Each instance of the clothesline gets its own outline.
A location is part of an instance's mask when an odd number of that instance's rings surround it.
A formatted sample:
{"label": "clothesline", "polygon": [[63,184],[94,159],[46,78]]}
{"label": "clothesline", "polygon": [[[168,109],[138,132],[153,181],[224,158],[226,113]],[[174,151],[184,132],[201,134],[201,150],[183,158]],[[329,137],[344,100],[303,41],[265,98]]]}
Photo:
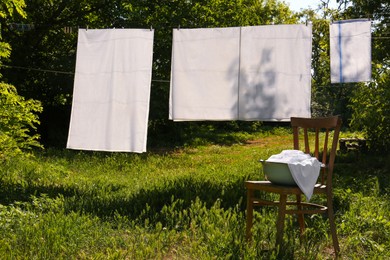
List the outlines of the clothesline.
{"label": "clothesline", "polygon": [[[293,116],[311,117],[311,71],[312,37],[312,24],[301,25],[278,25],[217,28],[178,29],[173,31],[169,107],[169,119],[176,121],[232,120],[287,121]],[[99,30],[91,30],[79,29],[72,109],[67,146],[68,149],[131,152],[145,152],[152,76],[154,30],[143,29]],[[357,60],[353,53],[369,57],[371,43],[368,36],[361,40],[351,39],[346,48],[343,36],[355,32],[365,31],[371,37],[369,20],[356,22],[352,28],[349,23],[335,26],[330,30],[331,36],[339,34],[335,41],[330,41],[331,61],[336,60],[337,64],[331,64],[331,83],[344,83],[366,81],[371,78],[371,70],[361,78],[359,71],[367,71],[372,62],[362,59]],[[357,63],[362,63],[360,67],[348,66]],[[264,42],[262,38],[271,39]],[[368,51],[362,53],[361,49]]]}
{"label": "clothesline", "polygon": [[55,70],[41,69],[27,67],[17,66],[8,65],[0,64],[1,67],[8,68],[20,69],[29,70],[44,72],[54,73],[63,74],[74,75],[74,72],[59,71]]}
{"label": "clothesline", "polygon": [[[56,70],[40,69],[27,67],[17,66],[8,65],[0,64],[0,67],[9,68],[19,69],[28,70],[43,72],[53,73],[58,74],[62,74],[73,75],[76,73],[72,72],[60,71]],[[152,79],[153,82],[163,82],[167,83],[171,82],[169,80],[155,79],[154,80]]]}
{"label": "clothesline", "polygon": [[[69,72],[52,70],[38,69],[25,67],[17,66],[12,66],[8,65],[0,64],[0,67],[11,68],[22,69],[27,70],[31,70],[43,72],[56,73],[63,74],[74,75],[74,72]],[[341,85],[339,84],[329,84],[331,85],[317,86],[315,87],[320,88],[325,88],[329,87],[330,88],[334,88],[335,85]],[[152,82],[159,82],[166,83],[170,83],[170,80],[166,80],[152,79]],[[346,84],[342,84],[343,86]],[[390,40],[390,37],[386,37],[389,38]]]}
{"label": "clothesline", "polygon": [[[18,66],[6,65],[1,65],[0,63],[0,66],[8,68],[22,69],[29,70],[45,72],[51,73],[60,74],[74,75],[76,73],[72,72],[62,71],[45,69],[35,68]],[[152,82],[160,82],[169,83],[170,81],[171,80],[157,79],[152,79]],[[390,37],[384,36],[374,36],[370,38],[374,38],[376,40],[385,39],[389,39]],[[339,21],[342,22],[349,22],[349,20],[344,20],[346,21]],[[177,29],[180,30],[180,27]],[[151,30],[153,29],[151,26]],[[369,20],[364,19],[367,21]]]}

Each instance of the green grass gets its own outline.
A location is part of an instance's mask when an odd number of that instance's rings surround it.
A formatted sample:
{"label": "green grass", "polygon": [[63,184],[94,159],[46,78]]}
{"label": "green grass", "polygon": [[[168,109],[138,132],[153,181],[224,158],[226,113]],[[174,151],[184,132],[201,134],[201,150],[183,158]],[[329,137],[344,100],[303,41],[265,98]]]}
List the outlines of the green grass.
{"label": "green grass", "polygon": [[[142,154],[82,152],[50,149],[36,154],[35,158],[17,158],[2,165],[0,173],[0,259],[258,259],[277,259],[278,253],[274,250],[276,213],[275,209],[261,209],[255,212],[254,238],[252,243],[245,242],[245,196],[244,181],[248,179],[262,179],[261,166],[257,161],[291,147],[291,132],[283,128],[275,128],[271,130],[261,130],[254,134],[238,132],[231,135],[221,134],[213,139],[205,134],[202,138],[187,139],[186,145],[181,148],[161,149]],[[337,155],[335,172],[335,197],[336,219],[343,259],[390,259],[390,210],[389,197],[390,155],[378,156],[351,152]],[[306,217],[308,226],[305,243],[300,245],[298,231],[294,218],[287,218],[285,238],[287,246],[279,255],[287,259],[332,259],[331,239],[328,234],[328,222],[322,216]]]}

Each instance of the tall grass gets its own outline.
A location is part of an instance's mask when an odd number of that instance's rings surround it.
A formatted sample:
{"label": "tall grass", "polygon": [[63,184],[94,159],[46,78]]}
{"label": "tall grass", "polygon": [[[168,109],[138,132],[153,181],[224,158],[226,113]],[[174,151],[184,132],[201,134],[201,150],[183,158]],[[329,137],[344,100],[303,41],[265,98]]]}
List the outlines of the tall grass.
{"label": "tall grass", "polygon": [[[245,242],[245,196],[244,181],[248,179],[262,179],[261,165],[257,161],[291,147],[291,131],[276,127],[272,132],[260,131],[256,136],[245,133],[237,133],[226,140],[235,140],[227,145],[204,138],[196,139],[181,148],[153,151],[143,154],[81,152],[49,149],[29,159],[16,158],[0,168],[0,258],[5,259],[215,259],[273,259],[280,258],[293,259],[328,259],[333,257],[327,222],[322,216],[306,217],[308,227],[304,243],[300,244],[294,217],[287,218],[285,239],[287,246],[281,253],[274,250],[276,211],[268,208],[256,210],[253,230],[254,236],[252,243]],[[336,163],[335,195],[336,219],[343,259],[381,259],[390,257],[389,156],[375,156],[353,152],[338,155]]]}

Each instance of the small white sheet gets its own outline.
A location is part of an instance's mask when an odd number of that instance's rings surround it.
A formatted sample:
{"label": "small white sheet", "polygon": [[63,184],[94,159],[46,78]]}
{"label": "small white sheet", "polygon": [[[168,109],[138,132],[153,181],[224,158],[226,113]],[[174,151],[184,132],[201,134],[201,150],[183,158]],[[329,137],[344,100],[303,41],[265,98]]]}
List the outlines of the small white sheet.
{"label": "small white sheet", "polygon": [[239,65],[239,52],[240,30],[239,26],[230,28],[177,29],[173,30],[172,63],[170,92],[169,113],[169,118],[176,121],[185,120],[232,120],[237,119],[237,97]]}
{"label": "small white sheet", "polygon": [[270,162],[275,162],[284,163],[288,164],[291,174],[298,186],[302,191],[305,195],[308,201],[310,200],[313,193],[314,187],[316,183],[320,172],[321,164],[316,158],[302,152],[298,150],[284,150],[279,154],[273,155],[265,161]]}
{"label": "small white sheet", "polygon": [[331,77],[331,83],[363,82],[371,80],[371,21],[367,20],[359,19],[357,20],[347,20],[334,22],[330,26],[330,55]]}
{"label": "small white sheet", "polygon": [[73,99],[67,147],[71,149],[128,152],[146,152],[146,146],[152,65],[153,40],[154,31],[147,29],[106,29],[90,30],[80,29],[78,36],[77,55]]}

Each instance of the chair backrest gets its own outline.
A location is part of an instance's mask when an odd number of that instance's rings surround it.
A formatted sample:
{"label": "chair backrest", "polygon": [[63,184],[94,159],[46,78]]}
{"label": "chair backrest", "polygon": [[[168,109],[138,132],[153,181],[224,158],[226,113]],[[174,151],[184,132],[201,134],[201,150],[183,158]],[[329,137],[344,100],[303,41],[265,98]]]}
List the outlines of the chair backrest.
{"label": "chair backrest", "polygon": [[[294,150],[300,150],[300,142],[303,142],[304,146],[302,150],[306,153],[316,157],[324,165],[321,176],[321,184],[331,185],[335,158],[342,121],[339,116],[330,116],[332,117],[312,118],[305,118],[291,117],[291,123],[293,130]],[[309,140],[314,135],[314,147],[309,148],[313,142],[309,142]],[[330,134],[333,130],[333,140],[330,140]],[[320,132],[325,134],[324,138],[320,138]]]}

